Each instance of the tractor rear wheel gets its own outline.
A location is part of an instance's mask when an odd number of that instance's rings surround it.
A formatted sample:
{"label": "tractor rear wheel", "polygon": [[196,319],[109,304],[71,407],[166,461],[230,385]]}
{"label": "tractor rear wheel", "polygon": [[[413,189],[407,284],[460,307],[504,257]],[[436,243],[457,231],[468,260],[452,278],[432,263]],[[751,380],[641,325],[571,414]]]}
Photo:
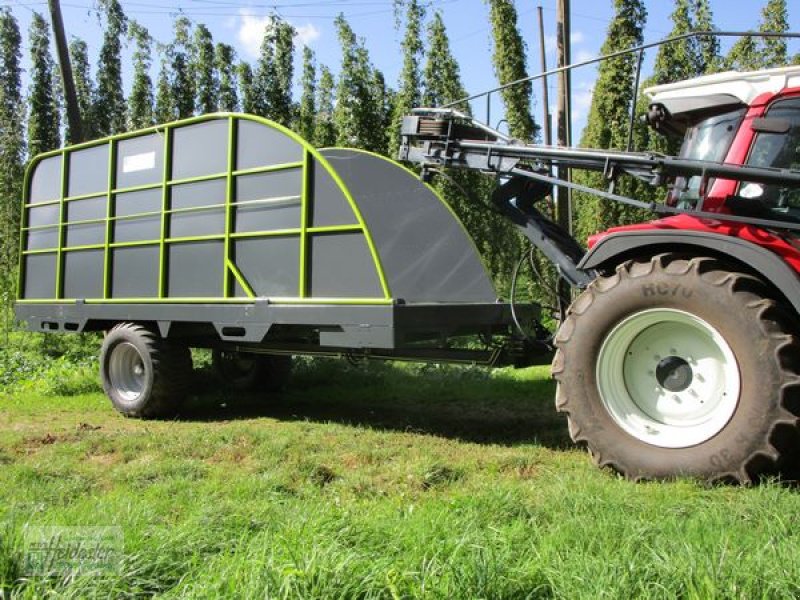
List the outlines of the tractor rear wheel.
{"label": "tractor rear wheel", "polygon": [[101,350],[100,366],[103,388],[116,410],[126,416],[146,418],[170,416],[178,408],[186,395],[192,368],[191,355],[187,346],[166,341],[153,331],[136,323],[121,323],[112,328],[105,338]]}
{"label": "tractor rear wheel", "polygon": [[259,391],[274,392],[281,391],[287,384],[292,368],[292,359],[288,356],[269,355],[222,350],[213,350],[212,361],[215,372],[224,385],[241,392],[255,392]]}
{"label": "tractor rear wheel", "polygon": [[798,410],[800,406],[800,348],[789,313],[771,298],[765,285],[753,276],[728,268],[717,259],[663,254],[644,261],[631,261],[619,266],[615,274],[598,278],[575,300],[557,335],[553,374],[558,383],[557,410],[567,413],[572,440],[586,444],[598,465],[610,467],[632,479],[658,479],[684,476],[748,483],[760,475],[783,469],[798,446]]}

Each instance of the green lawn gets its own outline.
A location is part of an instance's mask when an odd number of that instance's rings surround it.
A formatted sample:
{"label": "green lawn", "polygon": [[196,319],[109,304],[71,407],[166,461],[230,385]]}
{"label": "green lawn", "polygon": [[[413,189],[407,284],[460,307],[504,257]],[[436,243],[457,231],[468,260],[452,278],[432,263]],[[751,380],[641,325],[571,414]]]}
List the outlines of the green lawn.
{"label": "green lawn", "polygon": [[[320,360],[301,364],[287,393],[277,399],[251,398],[238,402],[216,389],[207,373],[198,373],[197,388],[205,393],[191,401],[179,420],[168,422],[127,420],[115,414],[101,393],[59,397],[28,391],[0,395],[0,597],[158,597],[424,598],[788,598],[800,595],[800,494],[772,483],[752,488],[708,487],[692,482],[633,484],[594,467],[586,454],[570,445],[563,421],[552,409],[553,386],[545,368],[488,372],[472,369],[372,365],[367,368]],[[27,578],[23,568],[25,527],[117,525],[124,534],[124,550],[116,568],[102,576],[91,573],[69,577]]]}

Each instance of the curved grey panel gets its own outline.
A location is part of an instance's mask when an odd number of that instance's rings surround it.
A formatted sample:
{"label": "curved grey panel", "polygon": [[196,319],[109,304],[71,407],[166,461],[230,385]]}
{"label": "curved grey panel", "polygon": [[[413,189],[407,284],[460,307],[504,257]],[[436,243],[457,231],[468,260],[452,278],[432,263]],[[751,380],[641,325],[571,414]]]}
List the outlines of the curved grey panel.
{"label": "curved grey panel", "polygon": [[491,281],[469,237],[454,216],[433,192],[413,175],[394,163],[376,156],[348,149],[328,149],[321,152],[341,178],[357,204],[378,252],[393,297],[408,302],[495,302],[496,294]]}

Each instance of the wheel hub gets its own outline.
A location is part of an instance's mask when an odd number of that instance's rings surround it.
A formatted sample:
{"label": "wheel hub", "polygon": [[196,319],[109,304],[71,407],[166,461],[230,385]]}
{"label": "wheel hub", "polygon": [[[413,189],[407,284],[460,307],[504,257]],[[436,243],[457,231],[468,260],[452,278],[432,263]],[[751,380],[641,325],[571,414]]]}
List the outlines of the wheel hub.
{"label": "wheel hub", "polygon": [[108,369],[110,383],[122,399],[129,402],[136,401],[146,388],[145,375],[145,368],[142,355],[134,345],[128,342],[123,342],[114,347],[110,354]]}
{"label": "wheel hub", "polygon": [[600,398],[612,419],[626,432],[647,443],[667,448],[683,448],[704,442],[721,431],[735,412],[740,392],[740,376],[737,363],[730,346],[716,329],[704,320],[687,312],[674,309],[659,308],[641,311],[630,316],[614,327],[603,342],[597,359],[596,378]]}
{"label": "wheel hub", "polygon": [[669,391],[674,392],[681,392],[687,389],[691,385],[693,377],[692,369],[688,362],[679,356],[668,356],[660,361],[656,368],[655,374],[659,385]]}

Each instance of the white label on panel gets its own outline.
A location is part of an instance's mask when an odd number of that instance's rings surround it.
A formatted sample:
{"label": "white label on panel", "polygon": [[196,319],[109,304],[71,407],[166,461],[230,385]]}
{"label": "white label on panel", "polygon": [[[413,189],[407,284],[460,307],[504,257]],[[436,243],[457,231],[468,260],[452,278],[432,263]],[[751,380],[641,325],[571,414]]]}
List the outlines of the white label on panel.
{"label": "white label on panel", "polygon": [[155,168],[155,151],[130,155],[123,157],[123,173],[128,173],[151,169]]}

